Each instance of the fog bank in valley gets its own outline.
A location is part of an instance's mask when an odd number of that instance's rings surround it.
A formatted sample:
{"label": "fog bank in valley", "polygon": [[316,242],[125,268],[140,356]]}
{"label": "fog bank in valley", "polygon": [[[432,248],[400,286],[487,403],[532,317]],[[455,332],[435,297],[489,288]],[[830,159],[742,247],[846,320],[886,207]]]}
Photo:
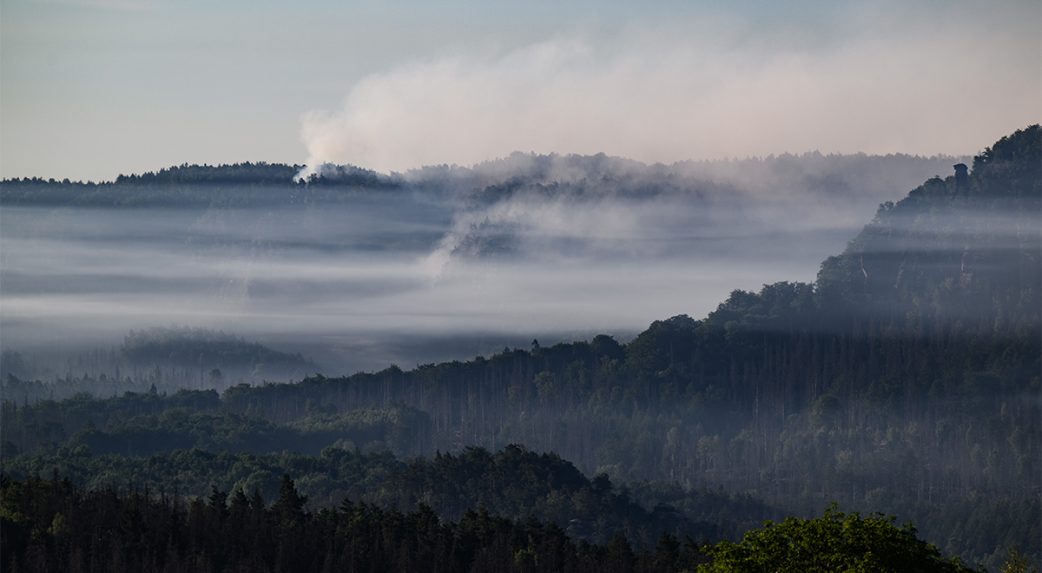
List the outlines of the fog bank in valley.
{"label": "fog bank in valley", "polygon": [[884,201],[895,200],[929,176],[947,173],[959,158],[810,154],[759,159],[653,165],[609,157],[516,154],[470,167],[427,167],[392,176],[379,188],[354,186],[340,191],[289,183],[261,193],[241,184],[212,185],[192,192],[213,194],[208,204],[177,204],[183,185],[156,185],[128,190],[139,202],[134,208],[105,203],[125,183],[101,187],[92,195],[56,184],[46,205],[21,192],[18,182],[6,182],[0,211],[3,347],[48,363],[52,375],[65,374],[52,354],[118,346],[129,330],[173,325],[226,331],[313,359],[315,370],[334,374],[488,354],[507,346],[526,346],[536,337],[544,344],[609,332],[624,341],[654,320],[678,314],[705,316],[735,288],[752,289],[777,280],[812,281],[823,258],[839,251]]}

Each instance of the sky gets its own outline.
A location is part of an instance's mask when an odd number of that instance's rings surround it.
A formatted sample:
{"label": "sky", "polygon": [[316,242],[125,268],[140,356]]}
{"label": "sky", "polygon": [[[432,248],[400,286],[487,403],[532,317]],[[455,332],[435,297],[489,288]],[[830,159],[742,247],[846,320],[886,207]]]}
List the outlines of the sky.
{"label": "sky", "polygon": [[387,171],[444,163],[465,165],[517,152],[608,153],[652,163],[803,151],[935,154],[971,154],[1004,134],[1042,119],[1042,6],[1037,0],[858,2],[697,2],[401,1],[308,2],[167,0],[2,0],[0,7],[0,177],[34,176],[99,180],[176,164],[256,161],[349,163]]}

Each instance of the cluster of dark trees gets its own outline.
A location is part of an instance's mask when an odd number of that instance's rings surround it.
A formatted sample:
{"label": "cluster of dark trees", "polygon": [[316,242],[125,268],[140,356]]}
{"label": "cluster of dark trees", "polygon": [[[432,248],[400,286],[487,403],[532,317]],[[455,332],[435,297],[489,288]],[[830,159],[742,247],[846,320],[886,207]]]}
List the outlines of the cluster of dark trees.
{"label": "cluster of dark trees", "polygon": [[287,474],[281,478],[277,496],[269,506],[261,494],[213,489],[208,496],[189,499],[150,491],[83,490],[56,476],[52,479],[0,480],[0,522],[5,534],[0,541],[3,568],[9,571],[332,571],[409,571],[598,572],[761,571],[802,572],[842,570],[944,572],[970,571],[958,562],[942,558],[936,548],[918,539],[913,528],[895,526],[891,520],[828,511],[823,517],[807,520],[790,519],[749,533],[741,542],[708,546],[662,534],[653,548],[635,550],[621,534],[603,544],[575,543],[560,527],[533,519],[513,520],[496,516],[484,508],[466,511],[458,520],[443,520],[427,505],[405,513],[347,499],[338,505],[309,513],[306,498]]}
{"label": "cluster of dark trees", "polygon": [[[467,448],[458,455],[437,453],[429,458],[398,459],[382,447],[385,442],[374,443],[372,454],[343,448],[351,442],[342,436],[316,456],[302,453],[341,435],[355,437],[372,429],[292,434],[276,427],[244,428],[236,418],[215,414],[182,420],[185,427],[148,428],[145,424],[115,436],[89,429],[48,453],[14,457],[5,463],[5,471],[18,478],[56,471],[89,488],[124,487],[130,484],[158,491],[203,496],[214,486],[226,489],[257,490],[268,497],[277,490],[278,476],[290,472],[317,507],[337,503],[345,497],[406,511],[423,502],[444,518],[457,519],[469,509],[483,505],[496,513],[518,519],[533,516],[561,527],[577,540],[604,541],[621,532],[641,547],[653,543],[662,532],[704,540],[737,537],[745,529],[780,513],[749,497],[647,482],[618,487],[604,473],[589,479],[570,463],[553,454],[538,454],[516,445],[492,453],[480,448]],[[186,437],[209,447],[178,450]],[[146,445],[156,449],[149,452],[132,451]],[[279,448],[300,445],[299,451]]]}
{"label": "cluster of dark trees", "polygon": [[282,481],[277,499],[269,506],[261,495],[215,490],[207,498],[188,501],[176,496],[154,496],[146,491],[120,495],[112,490],[83,492],[66,481],[5,481],[2,486],[5,570],[50,571],[66,570],[113,571],[573,571],[678,571],[682,562],[695,563],[702,555],[689,544],[683,547],[674,539],[664,535],[661,551],[636,554],[621,535],[606,546],[577,545],[559,528],[532,520],[520,522],[492,516],[486,511],[468,511],[458,523],[444,522],[428,507],[406,513],[348,501],[313,514],[305,511],[305,500],[287,475]]}
{"label": "cluster of dark trees", "polygon": [[[590,475],[606,474],[618,483],[652,481],[675,484],[632,488],[641,503],[620,491],[589,504],[563,485],[535,494],[512,490],[510,484],[541,481],[537,463],[499,474],[481,459],[520,455],[509,447],[493,455],[483,450],[402,464],[421,477],[389,480],[403,497],[375,499],[402,512],[429,498],[450,516],[481,502],[518,519],[532,513],[578,537],[599,540],[621,530],[643,544],[659,532],[733,537],[737,524],[764,517],[740,513],[738,519],[705,519],[694,491],[721,486],[804,516],[835,500],[852,509],[887,512],[920,524],[925,538],[972,563],[997,566],[1009,547],[1019,546],[1032,560],[1042,558],[1040,375],[1042,368],[1042,255],[1039,242],[1042,195],[1042,131],[1036,125],[1004,138],[974,159],[972,173],[928,181],[896,204],[886,204],[843,253],[824,262],[815,284],[776,283],[756,292],[736,291],[702,321],[680,316],[656,322],[627,345],[603,335],[588,341],[508,350],[486,358],[331,378],[312,376],[294,384],[237,385],[221,394],[131,395],[109,401],[74,400],[25,405],[5,403],[3,414],[6,466],[21,479],[57,466],[78,482],[112,486],[113,480],[166,480],[193,465],[231,468],[196,472],[185,489],[258,484],[285,470],[307,491],[347,496],[341,484],[314,485],[344,465],[369,467],[382,457],[345,451],[388,449],[404,457],[482,446],[493,451],[518,442],[536,450],[557,452]],[[568,515],[618,516],[609,509],[621,496],[651,517],[619,518],[609,527],[571,522]],[[264,452],[264,445],[307,451],[301,441],[313,441],[310,451],[334,445],[319,456],[284,455],[238,456],[220,450]],[[577,491],[604,489],[572,468]],[[473,482],[450,471],[457,460],[481,479]],[[442,481],[468,484],[455,494],[429,484]],[[258,461],[265,467],[253,478],[243,470]],[[478,492],[504,500],[474,499]],[[383,421],[366,426],[366,415]],[[718,530],[698,530],[702,522]]]}
{"label": "cluster of dark trees", "polygon": [[428,414],[410,407],[367,408],[338,413],[323,413],[320,408],[306,417],[281,425],[262,418],[246,416],[223,410],[217,391],[182,391],[163,396],[155,391],[139,394],[129,392],[118,398],[102,399],[83,394],[61,401],[46,400],[32,405],[20,407],[6,400],[1,411],[5,452],[51,452],[84,446],[95,454],[114,453],[136,456],[193,448],[208,450],[263,453],[287,450],[315,454],[327,447],[400,452],[433,453],[421,450],[430,426]]}
{"label": "cluster of dark trees", "polygon": [[113,182],[117,185],[197,184],[205,185],[224,184],[245,184],[284,185],[291,180],[304,166],[261,162],[256,163],[245,162],[234,164],[225,164],[213,166],[207,165],[184,164],[162,169],[158,171],[139,174],[119,175]]}
{"label": "cluster of dark trees", "polygon": [[[85,396],[121,396],[128,393],[150,393],[153,388],[162,393],[177,393],[187,386],[197,388],[210,385],[228,378],[219,367],[216,372],[193,368],[189,371],[183,367],[168,369],[152,367],[137,372],[124,370],[118,367],[113,376],[103,373],[93,375],[87,372],[80,375],[69,374],[45,380],[24,374],[7,371],[0,380],[0,393],[7,401],[25,406],[43,401],[60,401]],[[10,352],[3,355],[2,360],[11,358],[13,362],[21,359],[21,353]],[[105,364],[119,364],[119,358],[106,356]],[[25,371],[34,372],[33,366],[28,366]]]}
{"label": "cluster of dark trees", "polygon": [[397,186],[397,180],[360,167],[332,165],[325,166],[307,179],[295,181],[297,176],[305,166],[262,162],[244,162],[234,164],[208,165],[184,164],[138,174],[121,174],[112,182],[77,181],[48,179],[33,177],[6,179],[3,184],[13,187],[26,186],[42,187],[58,185],[80,187],[87,189],[99,187],[176,185],[272,185],[277,186],[314,184],[323,185],[362,186],[372,188]]}

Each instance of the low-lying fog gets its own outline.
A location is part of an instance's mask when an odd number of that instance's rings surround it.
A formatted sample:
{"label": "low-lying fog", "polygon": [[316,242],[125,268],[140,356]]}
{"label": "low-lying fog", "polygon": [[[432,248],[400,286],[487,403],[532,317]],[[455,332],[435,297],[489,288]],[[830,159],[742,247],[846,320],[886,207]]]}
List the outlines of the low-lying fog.
{"label": "low-lying fog", "polygon": [[734,289],[753,289],[778,280],[813,281],[821,260],[842,250],[883,201],[899,199],[929,176],[948,175],[955,158],[828,156],[814,154],[758,160],[650,166],[602,157],[515,156],[471,168],[429,168],[400,175],[403,189],[354,191],[343,201],[229,207],[134,207],[4,204],[0,212],[1,346],[32,357],[118,346],[130,329],[178,325],[222,330],[311,358],[326,375],[466,357],[538,339],[544,344],[606,332],[625,340],[654,320],[684,313],[701,318]]}

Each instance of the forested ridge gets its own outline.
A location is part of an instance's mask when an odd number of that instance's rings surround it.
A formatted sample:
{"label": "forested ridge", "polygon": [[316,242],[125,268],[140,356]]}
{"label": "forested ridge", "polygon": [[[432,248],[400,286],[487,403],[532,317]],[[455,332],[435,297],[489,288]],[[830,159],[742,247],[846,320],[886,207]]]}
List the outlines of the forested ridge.
{"label": "forested ridge", "polygon": [[[1042,558],[1040,375],[1042,272],[1039,241],[1042,200],[1042,138],[1036,125],[998,141],[974,159],[972,169],[928,181],[900,201],[886,204],[843,253],[824,261],[815,283],[775,283],[757,292],[736,291],[701,321],[683,315],[655,322],[627,345],[603,335],[588,341],[507,350],[485,358],[337,377],[312,376],[294,384],[236,385],[223,393],[135,394],[104,400],[86,397],[21,405],[4,399],[4,471],[21,480],[56,469],[90,486],[183,484],[181,493],[204,496],[209,486],[268,488],[284,472],[322,505],[343,496],[405,511],[422,502],[455,519],[478,502],[516,520],[533,515],[576,537],[603,543],[619,531],[644,548],[662,533],[698,541],[730,537],[776,511],[811,516],[834,500],[849,510],[885,512],[916,523],[923,538],[970,563],[995,568],[1013,546],[1037,562]],[[513,490],[501,482],[482,490],[495,473],[479,470],[515,460],[566,478],[558,487]],[[456,463],[482,477],[456,494],[434,487]],[[373,481],[388,489],[349,489],[381,463]],[[526,484],[526,472],[508,471],[506,484]],[[512,444],[562,456],[546,458]],[[583,491],[597,502],[584,507]]]}
{"label": "forested ridge", "polygon": [[[741,542],[704,545],[663,533],[653,548],[635,550],[621,534],[603,544],[575,543],[560,528],[531,519],[511,520],[490,514],[486,509],[468,510],[457,520],[443,520],[425,504],[406,512],[348,500],[312,513],[289,475],[282,476],[274,503],[267,503],[261,494],[213,489],[208,496],[189,499],[149,491],[81,490],[67,480],[31,478],[24,481],[0,480],[0,517],[6,530],[0,548],[11,570],[46,571],[71,570],[138,571],[455,571],[642,572],[772,570],[817,572],[841,569],[951,573],[972,571],[957,561],[943,558],[936,548],[918,539],[914,527],[900,527],[882,516],[845,515],[829,508],[821,518],[785,520],[748,533]],[[1015,552],[1008,563],[1024,565]]]}
{"label": "forested ridge", "polygon": [[388,453],[362,453],[330,447],[318,455],[285,452],[261,454],[212,453],[198,449],[171,451],[164,455],[140,456],[63,452],[12,465],[12,474],[31,475],[50,469],[92,489],[137,487],[159,492],[203,496],[213,487],[230,490],[256,491],[269,498],[277,492],[279,476],[285,473],[298,476],[298,486],[316,508],[335,505],[346,498],[407,512],[423,502],[445,519],[458,519],[469,510],[481,506],[498,515],[518,519],[534,518],[557,525],[578,541],[605,542],[622,533],[637,547],[651,547],[663,533],[705,541],[736,538],[745,530],[781,513],[752,498],[707,490],[679,490],[657,483],[618,485],[602,474],[590,479],[557,455],[532,453],[517,445],[495,452],[470,447],[459,454],[437,454],[429,458],[401,460]]}
{"label": "forested ridge", "polygon": [[[402,186],[401,177],[391,177],[353,166],[345,166],[324,170],[321,175],[313,175],[307,180],[297,182],[293,179],[304,166],[259,162],[212,165],[185,164],[139,174],[118,175],[113,181],[98,182],[45,179],[39,177],[7,179],[2,182],[0,197],[7,204],[36,204],[69,203],[84,205],[179,205],[206,204],[215,201],[247,204],[270,201],[291,203],[309,200],[302,190],[308,186],[319,188],[327,187],[381,189],[393,189]],[[336,195],[322,195],[328,200]]]}
{"label": "forested ridge", "polygon": [[823,155],[816,152],[739,160],[648,165],[619,157],[522,153],[468,167],[444,165],[427,166],[402,173],[381,174],[358,166],[326,164],[304,179],[298,178],[303,165],[257,162],[214,165],[185,164],[137,174],[122,174],[110,181],[87,181],[34,177],[11,178],[0,181],[0,204],[13,205],[121,206],[125,207],[234,205],[253,206],[339,203],[365,193],[412,192],[457,194],[488,203],[531,188],[548,195],[563,192],[597,195],[615,194],[634,197],[675,193],[706,194],[751,192],[750,188],[766,184],[789,193],[795,190],[846,200],[861,199],[884,177],[923,169],[940,169],[958,158],[945,156],[925,157],[906,155]]}

